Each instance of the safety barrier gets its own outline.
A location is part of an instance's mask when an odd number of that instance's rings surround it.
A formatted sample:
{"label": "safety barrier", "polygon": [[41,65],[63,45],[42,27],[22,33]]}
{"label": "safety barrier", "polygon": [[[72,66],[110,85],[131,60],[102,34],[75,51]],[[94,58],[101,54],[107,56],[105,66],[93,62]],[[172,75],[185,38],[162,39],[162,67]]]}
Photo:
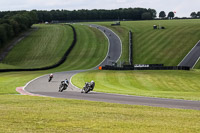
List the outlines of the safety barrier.
{"label": "safety barrier", "polygon": [[140,64],[138,65],[125,65],[122,67],[113,66],[109,66],[107,65],[102,67],[102,70],[190,70],[190,67],[184,66],[165,66],[162,64]]}
{"label": "safety barrier", "polygon": [[132,31],[129,31],[129,64],[132,65],[133,65],[133,51],[132,53],[133,49],[132,38]]}

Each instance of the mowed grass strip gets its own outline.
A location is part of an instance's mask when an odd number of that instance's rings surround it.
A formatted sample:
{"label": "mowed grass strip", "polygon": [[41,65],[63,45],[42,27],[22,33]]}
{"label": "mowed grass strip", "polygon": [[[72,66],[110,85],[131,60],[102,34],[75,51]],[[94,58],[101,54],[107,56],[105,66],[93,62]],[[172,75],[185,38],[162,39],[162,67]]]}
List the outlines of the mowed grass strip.
{"label": "mowed grass strip", "polygon": [[200,111],[191,110],[171,109],[154,107],[140,106],[127,105],[106,103],[100,102],[94,102],[75,100],[71,100],[55,98],[39,97],[28,96],[4,95],[0,95],[0,115],[1,113],[0,122],[0,128],[1,132],[72,132],[95,133],[93,132],[120,133],[140,132],[147,133],[151,132],[158,133],[167,133],[171,132],[188,133],[198,132],[200,129]]}
{"label": "mowed grass strip", "polygon": [[108,41],[104,35],[103,33],[96,29],[88,26],[82,25],[77,25],[72,25],[75,27],[77,34],[77,42],[75,46],[67,58],[67,59],[64,64],[55,69],[60,71],[62,70],[64,71],[68,70],[72,70],[89,69],[95,67],[103,61],[106,56],[108,49]]}
{"label": "mowed grass strip", "polygon": [[8,55],[3,62],[3,64],[6,64],[15,66],[18,68],[38,68],[52,65],[58,62],[62,57],[67,50],[71,45],[73,40],[73,33],[72,28],[66,25],[49,25],[40,24],[36,25],[33,25],[39,28],[27,37],[21,40],[11,51]]}
{"label": "mowed grass strip", "polygon": [[93,80],[96,82],[95,89],[94,91],[112,93],[124,94],[133,95],[153,97],[170,98],[176,99],[195,100],[200,100],[200,86],[199,82],[200,78],[200,71],[196,70],[192,71],[109,71],[103,70],[105,71],[90,71],[77,74],[72,78],[72,83],[80,88],[84,87],[84,83]]}
{"label": "mowed grass strip", "polygon": [[16,87],[19,87],[26,86],[24,85],[33,79],[37,77],[46,73],[48,72],[44,72],[40,71],[42,72],[1,72],[0,75],[1,75],[0,78],[0,95],[11,94],[18,94],[17,90],[16,92]]}
{"label": "mowed grass strip", "polygon": [[[103,25],[111,29],[118,34],[122,41],[123,45],[123,51],[121,61],[127,61],[128,55],[128,32],[131,30],[133,33],[133,63],[138,64],[163,64],[167,66],[177,66],[180,62],[187,54],[200,39],[200,19],[195,20],[163,20],[141,21],[121,21],[121,26],[110,26],[111,22],[102,22],[97,24]],[[167,29],[160,30],[162,29],[153,30],[153,25],[163,26]]]}

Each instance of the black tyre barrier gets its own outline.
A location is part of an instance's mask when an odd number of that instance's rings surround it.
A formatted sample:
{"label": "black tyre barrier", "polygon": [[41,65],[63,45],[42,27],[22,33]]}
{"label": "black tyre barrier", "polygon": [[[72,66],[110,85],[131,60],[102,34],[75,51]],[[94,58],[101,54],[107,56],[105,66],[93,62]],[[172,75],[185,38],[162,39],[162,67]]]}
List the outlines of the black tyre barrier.
{"label": "black tyre barrier", "polygon": [[163,66],[163,64],[152,64],[148,65],[140,66],[135,66],[127,65],[122,67],[110,66],[107,65],[102,67],[102,70],[190,70],[190,67],[184,66]]}
{"label": "black tyre barrier", "polygon": [[67,57],[72,50],[76,43],[76,41],[77,41],[75,28],[71,25],[67,24],[67,25],[71,27],[73,31],[74,38],[72,43],[68,50],[66,51],[64,55],[60,60],[61,61],[59,61],[53,65],[40,68],[35,68],[21,69],[0,69],[0,72],[6,72],[21,71],[35,71],[46,70],[58,67],[59,66],[64,63],[67,58]]}
{"label": "black tyre barrier", "polygon": [[132,65],[133,65],[133,50],[132,37],[132,31],[129,31],[129,64]]}

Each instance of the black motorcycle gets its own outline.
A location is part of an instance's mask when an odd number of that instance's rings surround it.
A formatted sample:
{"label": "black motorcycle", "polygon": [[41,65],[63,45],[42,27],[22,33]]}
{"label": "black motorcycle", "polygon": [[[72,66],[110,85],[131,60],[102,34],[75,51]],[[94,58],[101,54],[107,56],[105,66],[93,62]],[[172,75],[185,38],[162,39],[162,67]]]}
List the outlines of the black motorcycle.
{"label": "black motorcycle", "polygon": [[49,82],[52,80],[53,76],[52,72],[49,76],[48,81]]}
{"label": "black motorcycle", "polygon": [[93,90],[94,88],[94,84],[96,83],[92,82],[86,82],[85,85],[82,90],[81,93],[87,93]]}
{"label": "black motorcycle", "polygon": [[51,81],[53,77],[49,77],[48,82],[50,82]]}
{"label": "black motorcycle", "polygon": [[69,84],[69,83],[65,81],[61,81],[61,83],[59,87],[59,90],[57,91],[61,92],[67,89]]}

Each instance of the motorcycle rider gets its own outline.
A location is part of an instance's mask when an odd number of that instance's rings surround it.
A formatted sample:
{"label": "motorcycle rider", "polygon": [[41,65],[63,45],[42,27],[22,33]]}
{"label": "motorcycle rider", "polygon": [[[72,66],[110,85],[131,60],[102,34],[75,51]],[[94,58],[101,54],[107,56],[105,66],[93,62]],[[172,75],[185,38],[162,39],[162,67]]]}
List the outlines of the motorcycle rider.
{"label": "motorcycle rider", "polygon": [[91,86],[91,90],[89,91],[92,91],[94,89],[95,83],[93,80],[90,82],[85,82],[85,85],[82,90],[81,93],[85,92],[85,89],[89,87],[90,86]]}
{"label": "motorcycle rider", "polygon": [[93,90],[95,86],[95,82],[93,80],[89,83],[91,83],[92,90]]}
{"label": "motorcycle rider", "polygon": [[48,81],[50,82],[52,80],[53,76],[52,72],[49,76],[49,80]]}
{"label": "motorcycle rider", "polygon": [[61,81],[61,83],[67,85],[68,87],[69,84],[69,80],[68,82],[67,78],[63,81]]}
{"label": "motorcycle rider", "polygon": [[66,78],[65,80],[61,81],[61,83],[59,87],[59,92],[63,92],[61,91],[66,90],[69,84],[69,82]]}

